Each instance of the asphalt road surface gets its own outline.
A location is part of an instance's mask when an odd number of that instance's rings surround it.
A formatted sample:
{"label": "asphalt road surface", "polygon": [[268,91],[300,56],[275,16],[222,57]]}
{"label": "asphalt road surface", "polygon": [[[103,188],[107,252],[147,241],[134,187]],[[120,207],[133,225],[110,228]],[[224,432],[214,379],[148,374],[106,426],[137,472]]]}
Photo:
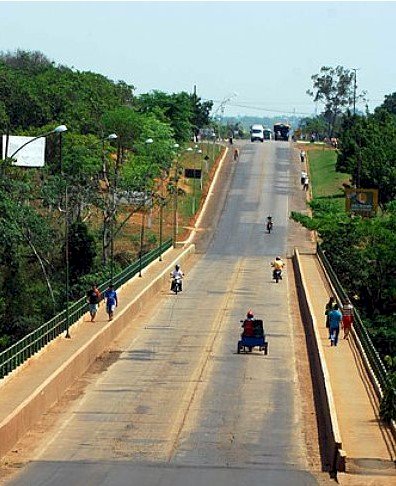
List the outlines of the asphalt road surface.
{"label": "asphalt road surface", "polygon": [[[153,306],[137,317],[137,331],[124,337],[123,351],[118,360],[88,385],[83,396],[66,411],[61,424],[27,466],[11,481],[12,485],[117,485],[156,486],[311,485],[318,484],[308,470],[300,412],[291,323],[289,317],[287,269],[279,285],[271,279],[270,261],[277,255],[285,255],[288,223],[291,161],[289,144],[282,142],[246,143],[241,149],[240,160],[234,167],[234,174],[211,244],[185,278],[183,292],[175,297],[166,287]],[[269,346],[269,354],[265,356],[257,350],[247,354],[236,354],[242,318],[250,307],[258,318],[263,318]],[[273,217],[275,230],[268,236],[265,229],[265,219],[270,212]]]}

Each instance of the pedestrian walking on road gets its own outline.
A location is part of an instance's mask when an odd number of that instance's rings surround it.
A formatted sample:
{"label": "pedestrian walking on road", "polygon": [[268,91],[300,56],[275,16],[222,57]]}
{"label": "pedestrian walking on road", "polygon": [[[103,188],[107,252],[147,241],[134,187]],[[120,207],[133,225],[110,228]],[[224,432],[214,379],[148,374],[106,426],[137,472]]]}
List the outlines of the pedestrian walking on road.
{"label": "pedestrian walking on road", "polygon": [[307,176],[304,181],[303,188],[304,191],[308,191],[309,187],[309,180],[308,176]]}
{"label": "pedestrian walking on road", "polygon": [[303,150],[301,150],[300,153],[300,157],[301,163],[304,163],[305,162],[306,152]]}
{"label": "pedestrian walking on road", "polygon": [[109,320],[110,322],[113,318],[115,309],[118,305],[118,298],[117,293],[114,289],[114,287],[112,283],[111,282],[107,290],[105,291],[104,296],[106,300],[106,310],[109,316]]}
{"label": "pedestrian walking on road", "polygon": [[87,291],[87,302],[89,305],[89,310],[91,318],[91,322],[95,322],[95,318],[99,307],[99,305],[101,298],[101,294],[96,284],[92,284],[91,289]]}
{"label": "pedestrian walking on road", "polygon": [[338,337],[342,320],[342,314],[339,309],[338,304],[335,304],[333,308],[329,313],[329,326],[330,332],[331,346],[337,346],[338,341]]}
{"label": "pedestrian walking on road", "polygon": [[342,310],[343,317],[342,320],[342,325],[344,332],[344,334],[343,339],[347,339],[351,330],[354,318],[354,309],[349,299],[347,299],[344,304]]}
{"label": "pedestrian walking on road", "polygon": [[[326,328],[330,329],[328,328],[330,327],[329,323],[329,315],[330,311],[334,308],[334,306],[336,303],[335,298],[332,296],[331,296],[325,307],[326,324]],[[329,332],[329,340],[330,338],[330,330]]]}
{"label": "pedestrian walking on road", "polygon": [[305,171],[301,171],[301,185],[304,185],[305,181],[307,177],[307,173]]}

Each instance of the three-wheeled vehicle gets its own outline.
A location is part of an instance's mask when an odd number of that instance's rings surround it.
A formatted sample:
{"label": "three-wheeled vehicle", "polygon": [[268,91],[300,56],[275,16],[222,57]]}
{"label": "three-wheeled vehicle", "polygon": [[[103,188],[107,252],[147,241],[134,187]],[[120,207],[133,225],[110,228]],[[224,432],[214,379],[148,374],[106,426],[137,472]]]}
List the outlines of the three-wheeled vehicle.
{"label": "three-wheeled vehicle", "polygon": [[[244,330],[239,341],[237,345],[237,353],[240,355],[241,351],[246,352],[252,352],[253,348],[256,347],[266,355],[268,354],[268,342],[266,341],[264,329],[263,325],[263,321],[259,319],[255,319],[251,321],[245,320],[240,320],[243,324],[242,326]],[[249,326],[245,325],[249,322],[251,323]]]}

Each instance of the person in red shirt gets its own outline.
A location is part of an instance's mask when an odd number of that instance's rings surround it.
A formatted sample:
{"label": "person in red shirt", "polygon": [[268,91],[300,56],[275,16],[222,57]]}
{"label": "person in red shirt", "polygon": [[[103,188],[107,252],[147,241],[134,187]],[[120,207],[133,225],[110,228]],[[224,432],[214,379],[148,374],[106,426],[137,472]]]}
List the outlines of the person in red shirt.
{"label": "person in red shirt", "polygon": [[242,324],[243,332],[241,336],[242,337],[253,337],[254,335],[254,324],[253,326],[254,316],[252,310],[248,310],[246,318]]}
{"label": "person in red shirt", "polygon": [[348,298],[343,305],[342,314],[343,314],[342,321],[342,325],[344,332],[344,334],[343,339],[347,339],[349,334],[352,327],[354,316],[354,311],[353,306]]}

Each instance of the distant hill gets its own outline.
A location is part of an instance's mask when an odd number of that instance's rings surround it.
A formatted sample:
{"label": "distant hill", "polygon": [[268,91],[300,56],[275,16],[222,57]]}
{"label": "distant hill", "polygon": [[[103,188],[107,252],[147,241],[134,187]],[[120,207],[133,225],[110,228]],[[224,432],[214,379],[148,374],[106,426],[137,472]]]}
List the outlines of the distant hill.
{"label": "distant hill", "polygon": [[275,123],[287,123],[291,125],[292,129],[297,128],[301,119],[302,118],[297,116],[283,115],[272,117],[267,117],[251,116],[231,117],[224,116],[221,121],[225,124],[234,124],[238,123],[247,130],[254,124],[261,124],[267,128],[272,128]]}

